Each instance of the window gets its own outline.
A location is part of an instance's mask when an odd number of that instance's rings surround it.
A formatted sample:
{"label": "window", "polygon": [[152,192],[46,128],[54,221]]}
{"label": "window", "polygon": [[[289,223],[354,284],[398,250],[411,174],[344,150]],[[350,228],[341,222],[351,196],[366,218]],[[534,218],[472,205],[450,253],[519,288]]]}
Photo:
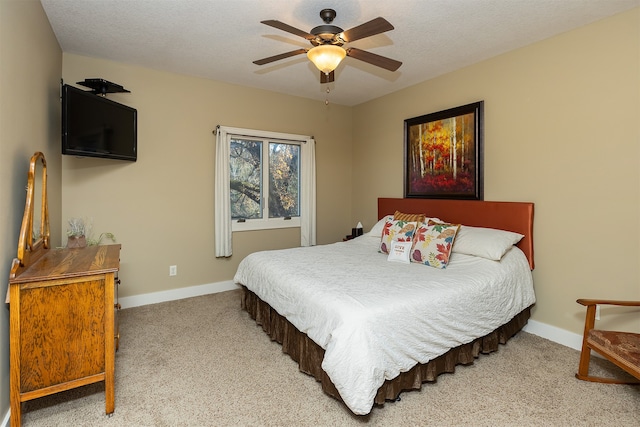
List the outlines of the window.
{"label": "window", "polygon": [[300,159],[301,141],[278,141],[265,138],[253,138],[242,136],[230,135],[230,195],[231,217],[234,231],[270,228],[300,227]]}
{"label": "window", "polygon": [[300,229],[301,246],[311,246],[316,244],[316,185],[315,140],[310,136],[298,135],[219,126],[216,130],[216,147],[214,196],[215,202],[215,257],[228,257],[232,255],[232,239],[233,231],[296,227]]}

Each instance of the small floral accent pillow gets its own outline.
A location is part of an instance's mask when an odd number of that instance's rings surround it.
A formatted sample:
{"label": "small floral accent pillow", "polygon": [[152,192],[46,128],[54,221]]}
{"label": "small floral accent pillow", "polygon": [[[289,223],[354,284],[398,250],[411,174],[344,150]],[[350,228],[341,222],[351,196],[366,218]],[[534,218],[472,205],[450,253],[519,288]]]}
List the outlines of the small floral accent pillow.
{"label": "small floral accent pillow", "polygon": [[430,220],[425,226],[424,222],[418,229],[415,234],[413,247],[411,253],[411,261],[437,268],[444,269],[448,264],[451,251],[455,238],[460,226],[459,224],[454,224],[438,223]]}
{"label": "small floral accent pillow", "polygon": [[417,222],[412,222],[401,220],[395,220],[391,219],[386,221],[385,225],[382,232],[380,247],[379,252],[389,254],[392,241],[405,242],[411,242],[417,227]]}

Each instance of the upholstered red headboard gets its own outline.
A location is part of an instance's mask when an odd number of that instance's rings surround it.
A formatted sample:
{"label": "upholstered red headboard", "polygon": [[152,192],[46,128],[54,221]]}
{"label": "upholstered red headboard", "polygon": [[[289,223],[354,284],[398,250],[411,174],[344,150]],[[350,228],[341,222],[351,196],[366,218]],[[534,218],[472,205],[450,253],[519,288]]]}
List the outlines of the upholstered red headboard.
{"label": "upholstered red headboard", "polygon": [[378,198],[378,220],[389,214],[394,214],[396,210],[407,213],[423,213],[430,217],[436,217],[448,222],[472,226],[493,228],[516,232],[525,236],[517,245],[525,254],[533,271],[534,267],[533,228],[534,204],[529,202],[505,202],[460,200],[397,198]]}

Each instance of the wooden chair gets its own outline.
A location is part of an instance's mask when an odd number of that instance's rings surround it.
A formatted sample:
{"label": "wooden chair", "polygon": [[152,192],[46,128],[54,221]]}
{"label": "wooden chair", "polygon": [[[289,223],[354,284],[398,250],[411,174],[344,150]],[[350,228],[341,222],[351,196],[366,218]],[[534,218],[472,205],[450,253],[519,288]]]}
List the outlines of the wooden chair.
{"label": "wooden chair", "polygon": [[639,380],[640,380],[640,334],[636,333],[594,329],[597,305],[608,305],[640,307],[640,301],[621,301],[609,300],[577,299],[578,303],[587,307],[583,340],[578,372],[576,378],[587,381],[620,384],[640,384],[640,381],[626,381],[613,378],[598,377],[589,375],[589,366],[592,349]]}

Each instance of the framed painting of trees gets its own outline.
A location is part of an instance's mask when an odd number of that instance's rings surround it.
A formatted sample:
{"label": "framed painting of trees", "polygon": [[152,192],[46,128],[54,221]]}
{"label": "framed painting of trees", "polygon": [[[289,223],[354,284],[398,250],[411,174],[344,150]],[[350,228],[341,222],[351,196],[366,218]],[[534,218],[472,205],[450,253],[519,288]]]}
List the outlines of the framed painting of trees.
{"label": "framed painting of trees", "polygon": [[405,120],[405,171],[404,196],[408,198],[431,198],[454,199],[483,200],[483,101],[474,103]]}

